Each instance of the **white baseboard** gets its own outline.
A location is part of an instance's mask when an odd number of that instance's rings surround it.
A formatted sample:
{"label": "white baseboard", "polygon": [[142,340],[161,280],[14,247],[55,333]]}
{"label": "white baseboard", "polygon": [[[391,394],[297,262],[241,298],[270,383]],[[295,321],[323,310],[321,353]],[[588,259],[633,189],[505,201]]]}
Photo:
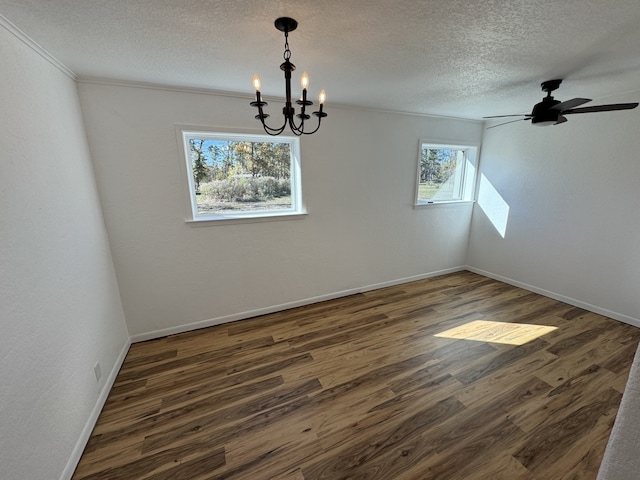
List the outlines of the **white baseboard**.
{"label": "white baseboard", "polygon": [[464,266],[460,266],[427,273],[398,279],[380,283],[349,289],[327,294],[263,308],[247,311],[237,313],[196,322],[139,334],[131,336],[131,343],[135,343],[162,337],[240,320],[285,310],[298,307],[364,292],[401,284],[468,269]]}
{"label": "white baseboard", "polygon": [[509,284],[516,286],[535,293],[587,310],[613,319],[640,328],[640,319],[599,307],[598,306],[553,292],[506,277],[471,266],[467,266],[466,269],[472,272]]}
{"label": "white baseboard", "polygon": [[96,423],[113,385],[131,345],[130,339],[127,339],[110,372],[108,377],[107,377],[89,417],[86,422],[84,427],[69,458],[60,478],[60,480],[70,480],[72,477]]}

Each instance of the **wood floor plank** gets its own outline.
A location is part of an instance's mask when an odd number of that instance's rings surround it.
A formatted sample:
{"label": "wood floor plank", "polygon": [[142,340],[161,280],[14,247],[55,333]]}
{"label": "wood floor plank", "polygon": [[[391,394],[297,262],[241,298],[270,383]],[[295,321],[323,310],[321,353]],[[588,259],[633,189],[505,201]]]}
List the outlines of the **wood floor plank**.
{"label": "wood floor plank", "polygon": [[572,377],[559,386],[551,389],[547,392],[545,403],[534,408],[530,405],[526,405],[526,409],[521,405],[516,406],[510,410],[510,418],[522,429],[527,432],[532,432],[542,425],[546,425],[558,421],[566,415],[568,409],[567,405],[571,405],[572,410],[585,406],[593,400],[593,392],[605,391],[610,388],[609,384],[615,379],[613,374],[597,366],[593,365]]}
{"label": "wood floor plank", "polygon": [[575,437],[580,438],[585,432],[590,432],[597,423],[601,415],[607,414],[610,410],[618,408],[621,398],[621,394],[613,389],[609,389],[599,395],[586,405],[572,411],[555,422],[544,422],[532,431],[530,438],[525,441],[525,445],[514,454],[515,458],[529,470],[535,473],[545,467],[547,463],[555,459],[562,458],[574,442]]}
{"label": "wood floor plank", "polygon": [[[415,414],[401,422],[392,426],[386,433],[375,439],[366,438],[349,449],[342,450],[333,455],[326,458],[307,467],[303,467],[304,478],[338,478],[346,472],[357,477],[361,470],[369,471],[376,468],[368,464],[375,464],[388,452],[393,452],[398,444],[419,436],[432,425],[437,424],[463,410],[464,406],[452,397],[450,397],[420,410]],[[371,471],[368,477],[361,478],[371,478]]]}
{"label": "wood floor plank", "polygon": [[[295,480],[335,479],[444,480],[594,480],[608,439],[640,337],[639,329],[573,306],[467,271],[462,271],[132,345],[75,472],[73,480],[260,479]],[[557,329],[519,345],[434,336],[477,320],[549,326]]]}

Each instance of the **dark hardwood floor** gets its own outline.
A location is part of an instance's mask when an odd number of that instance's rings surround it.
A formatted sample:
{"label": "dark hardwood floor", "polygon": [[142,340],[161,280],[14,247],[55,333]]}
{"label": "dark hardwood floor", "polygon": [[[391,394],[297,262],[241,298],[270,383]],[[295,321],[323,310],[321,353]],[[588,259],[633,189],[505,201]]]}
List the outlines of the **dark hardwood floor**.
{"label": "dark hardwood floor", "polygon": [[[105,479],[251,479],[310,480],[315,479],[562,480],[595,479],[640,336],[637,328],[470,272],[459,272],[228,324],[132,345],[75,473],[74,480]],[[472,331],[478,320],[557,327],[554,331],[519,345],[433,336],[459,326]],[[518,342],[517,325],[496,325],[498,333],[481,325],[480,334],[491,340],[503,338]],[[525,337],[535,327],[523,327]]]}

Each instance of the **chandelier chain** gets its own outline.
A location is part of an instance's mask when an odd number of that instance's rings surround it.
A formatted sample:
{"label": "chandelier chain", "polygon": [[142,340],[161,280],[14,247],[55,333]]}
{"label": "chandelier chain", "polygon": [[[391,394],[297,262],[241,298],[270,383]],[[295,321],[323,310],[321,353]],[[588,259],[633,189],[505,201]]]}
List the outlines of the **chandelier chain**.
{"label": "chandelier chain", "polygon": [[291,52],[289,48],[288,39],[288,32],[285,32],[285,49],[283,55],[283,57],[285,61],[289,61],[291,56]]}

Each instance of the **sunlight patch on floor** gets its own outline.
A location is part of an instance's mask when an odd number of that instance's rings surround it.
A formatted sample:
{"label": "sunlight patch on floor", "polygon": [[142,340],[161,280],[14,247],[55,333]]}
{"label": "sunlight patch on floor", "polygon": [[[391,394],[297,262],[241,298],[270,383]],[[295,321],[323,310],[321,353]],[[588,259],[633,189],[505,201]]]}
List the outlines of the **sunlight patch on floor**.
{"label": "sunlight patch on floor", "polygon": [[478,320],[434,335],[436,337],[472,340],[484,342],[489,342],[513,345],[522,345],[553,331],[559,327],[541,325],[512,323]]}

